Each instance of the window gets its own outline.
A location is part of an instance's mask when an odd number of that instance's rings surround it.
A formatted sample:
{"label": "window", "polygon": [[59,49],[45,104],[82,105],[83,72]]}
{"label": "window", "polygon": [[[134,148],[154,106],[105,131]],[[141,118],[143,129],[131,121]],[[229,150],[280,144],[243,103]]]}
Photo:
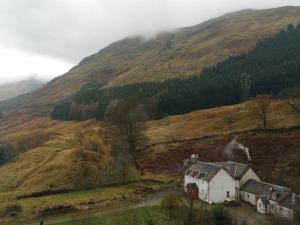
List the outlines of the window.
{"label": "window", "polygon": [[247,196],[248,199],[250,197],[248,193]]}
{"label": "window", "polygon": [[231,197],[230,196],[230,191],[227,191],[226,194],[227,198]]}

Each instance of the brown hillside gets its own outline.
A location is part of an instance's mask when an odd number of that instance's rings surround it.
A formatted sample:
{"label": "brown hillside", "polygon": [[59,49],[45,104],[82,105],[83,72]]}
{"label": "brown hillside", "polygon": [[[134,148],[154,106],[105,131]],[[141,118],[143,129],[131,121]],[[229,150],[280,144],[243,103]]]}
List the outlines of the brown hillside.
{"label": "brown hillside", "polygon": [[285,7],[276,9],[260,10],[246,10],[225,15],[191,27],[182,28],[169,32],[161,33],[155,38],[148,40],[138,37],[128,38],[111,44],[97,53],[82,60],[82,62],[65,74],[55,79],[42,89],[38,91],[28,94],[0,104],[0,107],[8,109],[14,109],[18,107],[34,108],[34,112],[43,113],[48,113],[51,109],[53,103],[62,99],[77,90],[81,85],[90,80],[96,79],[109,81],[109,85],[121,85],[127,83],[156,80],[163,80],[178,77],[183,77],[198,73],[205,68],[213,65],[225,59],[230,56],[247,52],[255,46],[257,42],[280,31],[290,23],[298,23],[300,20],[300,7]]}
{"label": "brown hillside", "polygon": [[[272,155],[277,156],[276,160],[280,160],[283,153],[287,152],[287,164],[296,156],[299,139],[299,130],[289,131],[286,136],[279,131],[299,124],[299,118],[288,105],[282,102],[272,102],[269,118],[270,126],[275,133],[249,132],[260,127],[259,121],[249,117],[249,112],[242,110],[240,105],[229,106],[206,110],[200,110],[184,115],[168,117],[157,121],[150,121],[146,123],[148,140],[139,146],[140,152],[138,158],[140,165],[140,169],[149,172],[163,171],[167,174],[176,172],[176,167],[180,168],[183,159],[193,152],[197,152],[204,157],[203,160],[244,160],[243,155],[239,158],[225,158],[218,151],[232,138],[228,133],[228,126],[225,119],[229,114],[233,117],[232,132],[242,135],[240,140],[248,145],[251,149],[255,148],[255,162],[263,167],[257,168],[263,172],[264,165],[271,165]],[[93,120],[82,122],[66,122],[50,120],[44,117],[29,117],[23,114],[10,115],[9,120],[5,118],[1,119],[0,143],[7,143],[11,148],[11,153],[14,159],[1,166],[0,191],[10,189],[26,192],[33,190],[42,190],[51,184],[57,184],[57,188],[71,187],[79,181],[72,174],[78,167],[73,163],[77,161],[73,153],[74,149],[70,144],[73,134],[80,130],[86,134],[93,133],[99,141],[103,138],[97,130],[102,129],[102,123]],[[274,179],[279,177],[281,170],[274,174]],[[53,173],[52,179],[45,178]],[[105,153],[107,148],[103,147]],[[13,121],[12,118],[19,118]],[[94,165],[94,161],[89,165]]]}

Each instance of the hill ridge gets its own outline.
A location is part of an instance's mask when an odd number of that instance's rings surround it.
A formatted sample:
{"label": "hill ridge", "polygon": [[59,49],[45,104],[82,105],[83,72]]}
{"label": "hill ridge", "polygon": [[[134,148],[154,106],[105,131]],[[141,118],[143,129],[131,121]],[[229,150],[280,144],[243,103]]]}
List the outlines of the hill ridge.
{"label": "hill ridge", "polygon": [[66,73],[51,81],[43,88],[37,91],[0,103],[0,109],[11,110],[30,109],[34,108],[34,112],[42,115],[49,114],[54,104],[77,91],[82,85],[92,80],[101,80],[108,81],[108,86],[112,86],[121,85],[129,83],[166,80],[173,78],[181,78],[193,75],[231,56],[246,53],[255,47],[258,42],[275,34],[290,23],[298,23],[300,20],[300,7],[288,7],[290,6],[270,9],[250,10],[244,10],[226,14],[222,16],[209,20],[197,25],[176,29],[176,31],[166,32],[153,39],[145,41],[137,40],[137,36],[123,39],[111,44],[92,55],[84,58],[81,62]]}

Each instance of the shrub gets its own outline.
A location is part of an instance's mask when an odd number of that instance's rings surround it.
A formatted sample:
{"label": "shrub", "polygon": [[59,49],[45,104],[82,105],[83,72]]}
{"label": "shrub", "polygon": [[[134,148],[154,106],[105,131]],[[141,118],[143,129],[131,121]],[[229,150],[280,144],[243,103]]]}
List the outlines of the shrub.
{"label": "shrub", "polygon": [[168,220],[176,219],[178,215],[179,215],[181,210],[180,209],[182,206],[182,201],[180,197],[177,195],[172,193],[167,195],[166,195],[162,201],[161,202],[161,208],[163,209],[166,216]]}
{"label": "shrub", "polygon": [[22,213],[23,210],[21,205],[18,203],[14,203],[16,204],[12,204],[5,207],[5,211],[4,212],[6,216],[16,217],[17,216],[21,213]]}
{"label": "shrub", "polygon": [[232,225],[232,219],[228,211],[226,210],[225,209],[223,205],[217,204],[219,205],[215,205],[212,209],[212,214],[214,222],[215,225]]}

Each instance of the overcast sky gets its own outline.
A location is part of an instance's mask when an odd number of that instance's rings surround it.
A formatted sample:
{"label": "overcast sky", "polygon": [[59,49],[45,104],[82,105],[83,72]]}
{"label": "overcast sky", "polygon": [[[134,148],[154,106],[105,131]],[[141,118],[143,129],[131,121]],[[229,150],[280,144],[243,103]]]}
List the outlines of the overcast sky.
{"label": "overcast sky", "polygon": [[34,75],[49,79],[64,73],[71,67],[75,65],[84,57],[96,52],[110,43],[130,35],[140,34],[153,35],[159,31],[178,27],[195,25],[203,21],[229,12],[247,8],[259,9],[289,5],[300,5],[300,0],[253,0],[249,1],[237,0],[0,0],[0,83],[22,79]]}

